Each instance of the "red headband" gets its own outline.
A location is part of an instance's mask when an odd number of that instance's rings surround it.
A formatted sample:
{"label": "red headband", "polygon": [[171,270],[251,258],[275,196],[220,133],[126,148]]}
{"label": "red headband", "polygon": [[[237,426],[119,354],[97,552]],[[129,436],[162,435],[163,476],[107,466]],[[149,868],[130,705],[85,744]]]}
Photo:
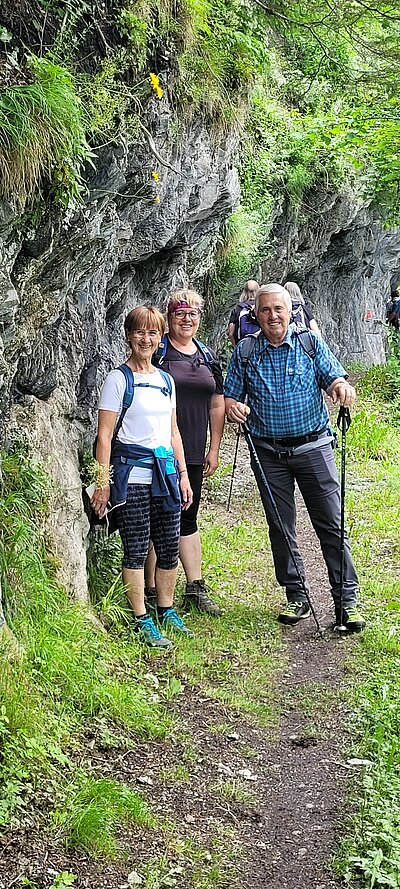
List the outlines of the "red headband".
{"label": "red headband", "polygon": [[167,313],[170,314],[179,308],[190,308],[190,306],[186,299],[180,300],[173,299],[169,301],[167,308]]}

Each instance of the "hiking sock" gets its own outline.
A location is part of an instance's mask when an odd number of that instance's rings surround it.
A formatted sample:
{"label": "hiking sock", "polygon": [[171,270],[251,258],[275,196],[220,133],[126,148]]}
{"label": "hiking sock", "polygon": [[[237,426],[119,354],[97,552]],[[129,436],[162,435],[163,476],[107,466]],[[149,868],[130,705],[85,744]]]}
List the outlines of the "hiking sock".
{"label": "hiking sock", "polygon": [[169,610],[169,609],[174,606],[161,606],[157,605],[157,612],[158,616],[162,619],[165,612]]}

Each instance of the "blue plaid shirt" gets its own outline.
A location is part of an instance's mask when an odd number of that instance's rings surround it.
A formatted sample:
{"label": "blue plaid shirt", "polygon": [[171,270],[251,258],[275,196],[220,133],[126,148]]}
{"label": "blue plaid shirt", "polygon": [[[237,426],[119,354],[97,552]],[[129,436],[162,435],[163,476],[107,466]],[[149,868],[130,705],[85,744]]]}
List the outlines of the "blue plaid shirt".
{"label": "blue plaid shirt", "polygon": [[321,391],[327,389],[335,379],[348,375],[322,338],[311,332],[316,354],[313,359],[307,354],[295,332],[295,326],[290,324],[284,342],[278,346],[272,346],[262,333],[258,336],[251,356],[245,367],[241,360],[241,350],[244,340],[239,343],[232,355],[226,378],[224,396],[243,402],[247,392],[250,414],[247,423],[250,433],[259,438],[281,439],[304,436],[323,429],[328,421],[328,412]]}

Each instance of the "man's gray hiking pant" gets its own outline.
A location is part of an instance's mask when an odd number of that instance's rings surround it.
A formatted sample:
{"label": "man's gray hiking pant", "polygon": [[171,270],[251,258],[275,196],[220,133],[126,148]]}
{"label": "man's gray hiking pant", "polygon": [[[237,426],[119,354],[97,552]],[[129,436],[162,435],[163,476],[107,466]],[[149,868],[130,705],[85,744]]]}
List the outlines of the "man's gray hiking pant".
{"label": "man's gray hiking pant", "polygon": [[[329,578],[333,598],[336,605],[340,605],[340,540],[341,506],[339,481],[333,451],[330,443],[304,451],[296,455],[296,450],[280,455],[262,445],[262,439],[253,439],[257,454],[269,484],[301,575],[305,577],[304,565],[298,547],[296,535],[296,510],[294,494],[295,480],[298,485],[315,531],[319,539]],[[277,581],[285,588],[289,603],[307,601],[301,586],[267,490],[253,459],[252,468],[256,478],[267,519]],[[345,532],[343,603],[346,607],[354,605],[357,597],[358,581],[350,550],[348,539]]]}

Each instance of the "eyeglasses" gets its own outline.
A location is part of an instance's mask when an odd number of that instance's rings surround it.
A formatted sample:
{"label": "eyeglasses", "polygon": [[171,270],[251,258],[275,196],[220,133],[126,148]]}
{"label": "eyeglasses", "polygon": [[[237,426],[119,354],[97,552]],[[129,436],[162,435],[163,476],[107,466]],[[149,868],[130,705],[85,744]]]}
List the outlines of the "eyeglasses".
{"label": "eyeglasses", "polygon": [[161,335],[159,331],[154,330],[136,329],[137,330],[133,330],[131,335],[137,338],[142,338],[147,335],[152,339],[156,339],[161,337]]}
{"label": "eyeglasses", "polygon": [[187,316],[192,320],[198,320],[201,314],[201,309],[194,308],[189,310],[179,309],[173,311],[172,313],[176,319],[183,319]]}

